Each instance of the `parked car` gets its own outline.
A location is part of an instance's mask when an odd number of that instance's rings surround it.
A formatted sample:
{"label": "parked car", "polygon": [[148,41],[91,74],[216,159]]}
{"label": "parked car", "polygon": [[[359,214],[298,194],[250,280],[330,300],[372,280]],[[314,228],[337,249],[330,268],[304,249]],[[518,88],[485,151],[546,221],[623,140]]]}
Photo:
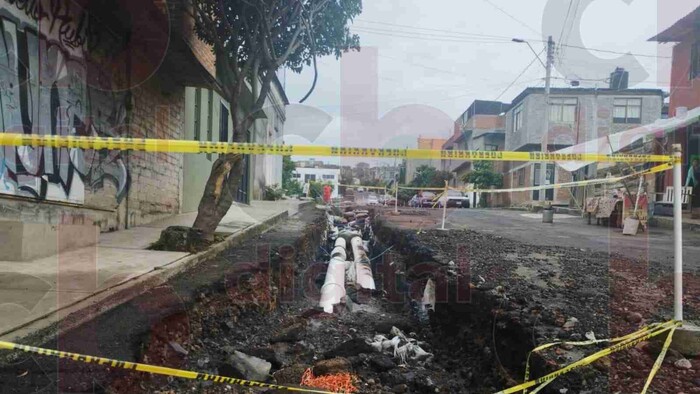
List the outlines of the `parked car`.
{"label": "parked car", "polygon": [[369,205],[379,205],[379,201],[378,196],[374,193],[369,193],[366,199],[366,204]]}
{"label": "parked car", "polygon": [[388,205],[394,205],[396,201],[396,199],[394,196],[387,194],[381,197],[380,198],[380,203]]}
{"label": "parked car", "polygon": [[448,190],[446,195],[442,195],[438,200],[437,206],[441,208],[446,204],[448,208],[452,207],[463,208],[469,208],[470,204],[469,198],[459,191],[455,190]]}
{"label": "parked car", "polygon": [[419,202],[418,206],[423,207],[433,207],[436,203],[435,199],[437,195],[435,193],[431,192],[422,192],[421,196],[419,198]]}

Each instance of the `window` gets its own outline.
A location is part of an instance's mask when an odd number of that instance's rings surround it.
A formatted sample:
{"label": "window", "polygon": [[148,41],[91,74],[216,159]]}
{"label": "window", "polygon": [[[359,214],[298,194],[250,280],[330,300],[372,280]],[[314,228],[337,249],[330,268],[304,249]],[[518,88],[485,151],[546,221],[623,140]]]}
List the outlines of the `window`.
{"label": "window", "polygon": [[550,121],[561,123],[574,123],[576,120],[577,98],[550,98]]}
{"label": "window", "polygon": [[513,131],[516,132],[523,128],[523,118],[522,105],[513,110]]}
{"label": "window", "polygon": [[305,178],[304,176],[305,182],[309,182],[310,181],[312,182],[316,180],[316,175],[314,174],[305,174]]}
{"label": "window", "polygon": [[525,168],[522,168],[517,171],[517,185],[520,186],[524,186],[525,182]]}
{"label": "window", "polygon": [[220,110],[219,133],[219,142],[229,142],[229,111],[227,107],[221,101],[220,106]]}
{"label": "window", "polygon": [[201,137],[201,88],[195,88],[195,97],[194,112],[195,116],[194,121],[194,140],[199,141]]}
{"label": "window", "polygon": [[637,124],[641,124],[641,113],[642,99],[638,98],[633,98],[629,99],[625,98],[616,98],[614,101],[613,123]]}
{"label": "window", "polygon": [[322,176],[324,180],[334,180],[335,178],[335,176],[331,174],[332,175],[325,175],[325,174]]}
{"label": "window", "polygon": [[498,145],[492,144],[484,144],[484,150],[487,151],[498,151]]}
{"label": "window", "polygon": [[297,173],[292,173],[292,178],[298,179],[301,178],[301,175]]}
{"label": "window", "polygon": [[694,43],[691,49],[691,62],[689,70],[689,79],[692,80],[696,78],[700,77],[700,40],[699,42]]}

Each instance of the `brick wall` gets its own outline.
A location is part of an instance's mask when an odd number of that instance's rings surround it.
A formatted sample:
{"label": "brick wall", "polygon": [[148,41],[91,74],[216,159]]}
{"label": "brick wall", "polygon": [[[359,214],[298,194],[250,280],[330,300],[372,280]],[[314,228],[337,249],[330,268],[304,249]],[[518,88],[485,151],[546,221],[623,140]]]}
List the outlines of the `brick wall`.
{"label": "brick wall", "polygon": [[197,37],[194,27],[194,20],[186,16],[183,20],[183,37],[191,48],[195,56],[205,68],[212,76],[216,76],[216,71],[215,62],[216,58],[211,46],[207,44]]}

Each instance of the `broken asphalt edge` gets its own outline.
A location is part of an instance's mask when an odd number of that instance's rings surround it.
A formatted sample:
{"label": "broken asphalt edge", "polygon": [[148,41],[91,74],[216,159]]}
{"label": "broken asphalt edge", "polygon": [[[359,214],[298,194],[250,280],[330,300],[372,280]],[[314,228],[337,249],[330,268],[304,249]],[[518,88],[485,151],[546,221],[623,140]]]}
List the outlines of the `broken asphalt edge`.
{"label": "broken asphalt edge", "polygon": [[[258,223],[252,224],[235,233],[229,235],[222,241],[201,252],[188,255],[154,268],[147,272],[127,279],[115,285],[100,290],[72,303],[47,313],[34,319],[11,328],[0,333],[0,340],[13,341],[32,336],[32,343],[43,343],[63,332],[69,331],[133,299],[149,290],[165,283],[178,274],[192,269],[234,245],[261,234],[269,230],[277,223],[290,217],[288,209],[270,217]],[[298,207],[300,211],[306,204],[302,204]]]}

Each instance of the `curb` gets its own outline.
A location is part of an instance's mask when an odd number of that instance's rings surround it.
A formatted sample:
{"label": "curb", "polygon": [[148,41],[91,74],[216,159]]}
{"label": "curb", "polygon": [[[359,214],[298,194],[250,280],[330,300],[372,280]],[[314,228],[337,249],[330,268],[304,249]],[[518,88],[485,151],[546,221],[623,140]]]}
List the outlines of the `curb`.
{"label": "curb", "polygon": [[227,237],[222,241],[201,252],[189,255],[155,268],[150,271],[128,279],[120,283],[98,291],[82,299],[0,333],[0,340],[15,340],[34,334],[48,338],[73,329],[127,302],[149,290],[165,283],[170,279],[180,273],[193,269],[198,265],[216,256],[230,247],[263,233],[279,222],[289,217],[289,211],[284,211],[269,218],[259,223],[253,224]]}

